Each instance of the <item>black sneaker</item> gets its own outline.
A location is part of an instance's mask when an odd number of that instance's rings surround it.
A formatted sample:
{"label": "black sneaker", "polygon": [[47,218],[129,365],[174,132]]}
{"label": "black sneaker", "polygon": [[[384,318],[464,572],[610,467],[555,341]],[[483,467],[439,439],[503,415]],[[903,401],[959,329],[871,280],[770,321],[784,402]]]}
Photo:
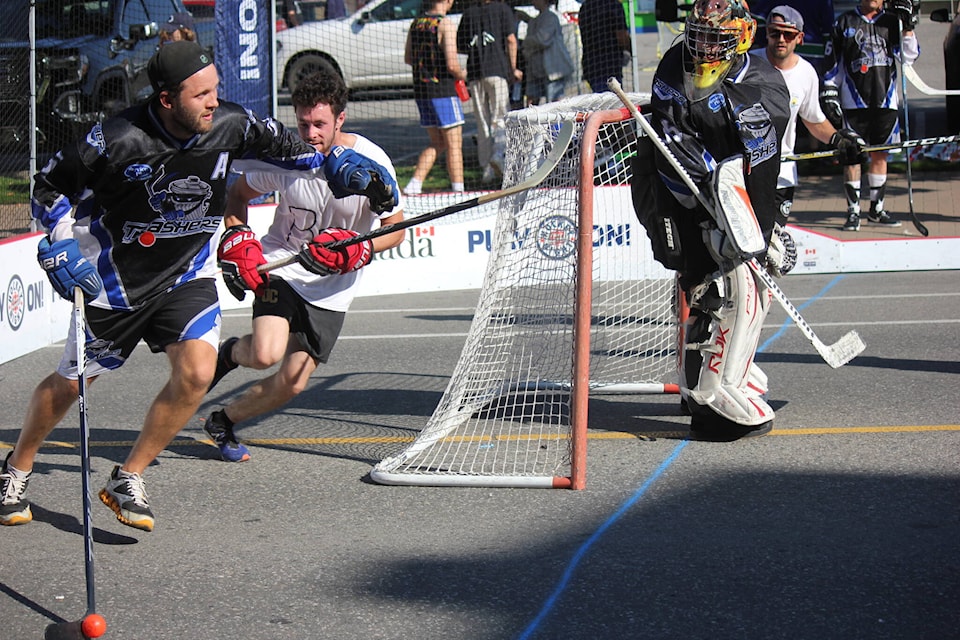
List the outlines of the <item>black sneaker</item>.
{"label": "black sneaker", "polygon": [[10,526],[28,523],[32,520],[32,513],[29,502],[22,498],[28,485],[30,473],[26,479],[17,479],[8,469],[8,461],[13,451],[9,451],[0,470],[0,525],[6,525]]}
{"label": "black sneaker", "polygon": [[208,388],[208,392],[214,388],[214,387],[225,375],[239,366],[232,358],[230,354],[234,345],[239,339],[238,337],[231,337],[221,343],[219,348],[215,373],[214,377]]}
{"label": "black sneaker", "polygon": [[855,213],[849,213],[846,221],[841,230],[848,231],[859,231],[860,227],[860,218],[859,214]]}
{"label": "black sneaker", "polygon": [[250,455],[248,449],[236,439],[233,428],[224,423],[222,410],[212,413],[203,426],[205,432],[217,446],[224,461],[233,462],[240,462],[250,460]]}
{"label": "black sneaker", "polygon": [[901,226],[901,222],[892,218],[885,210],[873,211],[872,210],[867,213],[867,218],[871,223],[893,228]]}
{"label": "black sneaker", "polygon": [[106,486],[98,493],[102,502],[114,511],[118,520],[122,523],[132,527],[146,531],[152,531],[154,527],[154,517],[147,501],[147,496],[143,479],[139,474],[122,471],[118,464],[113,470]]}

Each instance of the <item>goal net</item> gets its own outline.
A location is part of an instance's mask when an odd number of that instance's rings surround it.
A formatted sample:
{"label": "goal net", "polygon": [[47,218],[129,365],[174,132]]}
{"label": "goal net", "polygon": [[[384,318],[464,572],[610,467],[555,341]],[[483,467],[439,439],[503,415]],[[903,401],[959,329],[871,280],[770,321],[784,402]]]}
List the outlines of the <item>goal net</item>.
{"label": "goal net", "polygon": [[[654,261],[645,232],[634,215],[629,182],[636,127],[613,93],[582,96],[508,113],[504,188],[520,183],[533,174],[555,144],[561,124],[572,122],[576,132],[557,166],[540,185],[501,200],[493,244],[474,319],[455,370],[432,417],[416,439],[401,452],[378,463],[370,473],[377,483],[443,486],[584,487],[588,394],[677,392],[678,317],[674,276]],[[633,95],[638,104],[649,96]]]}

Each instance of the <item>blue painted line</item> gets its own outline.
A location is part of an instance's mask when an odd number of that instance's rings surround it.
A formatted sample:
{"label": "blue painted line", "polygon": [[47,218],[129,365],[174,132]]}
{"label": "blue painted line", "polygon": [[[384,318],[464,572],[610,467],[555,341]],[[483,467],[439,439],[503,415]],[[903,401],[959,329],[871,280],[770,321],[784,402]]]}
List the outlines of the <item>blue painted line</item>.
{"label": "blue painted line", "polygon": [[[756,352],[761,353],[771,344],[778,339],[795,323],[788,317],[774,334],[760,345]],[[834,277],[821,291],[801,305],[796,309],[802,310],[825,295],[831,289],[845,277],[842,273]]]}
{"label": "blue painted line", "polygon": [[550,612],[556,602],[567,586],[577,566],[593,545],[602,535],[644,495],[649,488],[679,455],[690,441],[684,440],[675,448],[671,454],[653,473],[631,497],[594,532],[581,546],[573,556],[556,588],[544,604],[537,616],[520,636],[520,640],[526,640],[530,638],[540,624]]}
{"label": "blue painted line", "polygon": [[[642,497],[653,484],[679,456],[682,450],[690,443],[684,439],[625,503],[602,524],[578,549],[568,564],[559,582],[534,619],[522,633],[517,640],[529,640],[537,630],[539,626],[548,615],[559,598],[565,590],[579,564],[591,548],[610,527],[614,524]],[[845,276],[839,274],[825,286],[821,291],[798,308],[803,309],[823,296]],[[775,334],[758,347],[757,352],[762,352],[790,327],[792,321],[788,318]]]}

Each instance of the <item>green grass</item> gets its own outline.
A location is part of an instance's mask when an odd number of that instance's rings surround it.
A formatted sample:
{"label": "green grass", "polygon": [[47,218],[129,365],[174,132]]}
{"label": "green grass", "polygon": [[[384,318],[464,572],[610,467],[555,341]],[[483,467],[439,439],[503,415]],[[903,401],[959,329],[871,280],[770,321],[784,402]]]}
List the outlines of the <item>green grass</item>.
{"label": "green grass", "polygon": [[6,175],[0,175],[0,205],[15,204],[24,204],[29,202],[29,181],[25,178],[13,177]]}
{"label": "green grass", "polygon": [[[434,165],[424,182],[423,189],[424,193],[450,190],[450,181],[443,157]],[[475,166],[464,166],[464,182],[467,189],[480,188],[482,174],[482,170]],[[398,186],[402,189],[409,181],[414,173],[415,165],[395,166],[397,177]]]}

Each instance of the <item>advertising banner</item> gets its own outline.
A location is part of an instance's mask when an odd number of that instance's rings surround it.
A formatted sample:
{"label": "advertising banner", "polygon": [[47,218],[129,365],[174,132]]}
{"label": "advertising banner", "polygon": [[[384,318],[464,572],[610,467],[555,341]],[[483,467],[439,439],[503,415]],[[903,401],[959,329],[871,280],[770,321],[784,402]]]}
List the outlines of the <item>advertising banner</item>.
{"label": "advertising banner", "polygon": [[271,114],[271,74],[270,67],[272,58],[270,54],[271,15],[267,0],[219,0],[216,4],[216,39],[215,62],[221,78],[220,92],[221,99],[238,103],[253,111],[261,118]]}

